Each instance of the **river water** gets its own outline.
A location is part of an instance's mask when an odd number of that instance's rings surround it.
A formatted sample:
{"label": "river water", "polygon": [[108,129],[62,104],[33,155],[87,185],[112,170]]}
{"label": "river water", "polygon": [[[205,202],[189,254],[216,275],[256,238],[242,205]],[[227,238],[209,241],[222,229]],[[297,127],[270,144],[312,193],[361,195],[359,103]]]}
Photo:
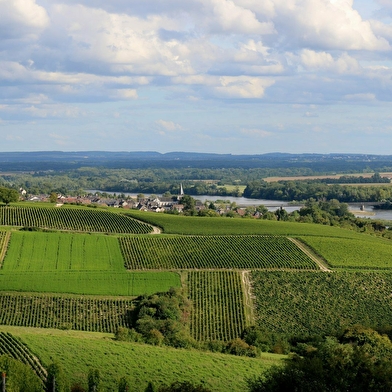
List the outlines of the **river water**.
{"label": "river water", "polygon": [[[286,201],[282,201],[262,199],[251,199],[243,197],[223,196],[199,195],[195,195],[191,197],[202,202],[209,201],[223,200],[232,203],[234,202],[241,207],[265,205],[270,211],[274,211],[278,208],[283,207],[288,213],[298,210],[303,206],[299,205],[292,205]],[[359,211],[359,203],[356,205],[349,205],[349,210],[355,214],[358,217],[385,220],[392,220],[392,210],[385,210],[373,209],[373,207],[367,206],[364,211]],[[135,193],[128,193],[124,192],[124,195],[134,198],[139,194]],[[87,192],[91,193],[100,192],[102,193],[106,191],[92,190],[87,190]],[[151,195],[145,194],[146,198]],[[118,191],[117,195],[123,193]]]}

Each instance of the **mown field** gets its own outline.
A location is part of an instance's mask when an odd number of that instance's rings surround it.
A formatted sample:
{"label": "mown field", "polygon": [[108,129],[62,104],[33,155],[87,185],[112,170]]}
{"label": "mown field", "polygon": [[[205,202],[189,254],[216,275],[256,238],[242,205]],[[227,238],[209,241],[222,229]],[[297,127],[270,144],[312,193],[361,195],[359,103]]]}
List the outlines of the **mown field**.
{"label": "mown field", "polygon": [[327,260],[329,265],[335,268],[350,268],[381,269],[392,269],[392,241],[384,239],[374,238],[369,239],[365,238],[357,239],[331,238],[331,237],[308,236],[306,237],[301,237],[303,241],[314,249]]}
{"label": "mown field", "polygon": [[203,352],[192,350],[174,349],[167,347],[146,346],[142,344],[113,341],[113,335],[107,334],[42,329],[9,327],[1,326],[0,331],[7,331],[22,339],[45,366],[49,365],[54,358],[61,362],[67,376],[72,382],[84,381],[89,369],[98,369],[102,376],[104,390],[117,391],[116,384],[120,377],[127,376],[132,384],[132,391],[139,392],[144,392],[150,380],[156,385],[167,385],[175,381],[188,381],[194,384],[202,384],[214,391],[242,391],[246,389],[246,379],[258,375],[264,370],[275,364],[279,364],[285,356],[266,354],[257,360],[249,358]]}

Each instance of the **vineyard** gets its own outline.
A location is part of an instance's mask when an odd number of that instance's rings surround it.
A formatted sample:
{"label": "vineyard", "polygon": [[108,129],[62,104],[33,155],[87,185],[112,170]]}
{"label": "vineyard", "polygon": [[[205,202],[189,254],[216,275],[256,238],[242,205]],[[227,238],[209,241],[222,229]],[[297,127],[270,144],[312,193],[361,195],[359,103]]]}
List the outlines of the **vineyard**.
{"label": "vineyard", "polygon": [[58,208],[32,207],[18,207],[8,206],[0,208],[0,225],[7,226],[13,226],[33,228],[37,227],[49,229],[89,232],[120,233],[146,234],[152,232],[152,227],[122,214],[113,213],[108,211],[83,208],[66,208],[62,207]]}
{"label": "vineyard", "polygon": [[118,327],[129,327],[130,310],[132,309],[132,301],[125,299],[100,299],[84,297],[80,298],[48,295],[36,295],[8,294],[0,293],[0,324],[26,327],[71,329],[83,331],[102,332],[114,333]]}
{"label": "vineyard", "polygon": [[6,354],[19,361],[30,366],[40,379],[43,385],[45,384],[47,372],[40,362],[20,340],[16,338],[10,333],[0,332],[0,355]]}
{"label": "vineyard", "polygon": [[330,273],[320,272],[303,272],[299,273],[279,271],[271,272],[253,271],[252,276],[253,292],[255,296],[256,312],[256,317],[258,325],[266,330],[300,336],[311,334],[333,334],[347,326],[355,324],[361,324],[365,326],[378,327],[392,325],[392,274],[387,272],[346,272],[342,271]]}
{"label": "vineyard", "polygon": [[57,271],[61,270],[84,271],[123,271],[123,262],[117,239],[111,236],[65,233],[16,232],[12,232],[6,256],[4,260],[4,272],[41,271]]}
{"label": "vineyard", "polygon": [[227,341],[240,336],[245,326],[244,302],[243,291],[241,280],[240,273],[232,271],[197,271],[188,273],[188,287],[190,299],[193,301],[193,312],[191,316],[191,332],[194,338],[200,341],[216,340]]}
{"label": "vineyard", "polygon": [[304,269],[317,269],[317,265],[291,241],[284,237],[268,236],[186,236],[164,237],[120,237],[119,240],[127,269],[222,269],[275,269],[279,268]]}
{"label": "vineyard", "polygon": [[330,265],[336,268],[355,268],[378,269],[392,269],[392,241],[388,241],[375,238],[372,242],[356,239],[345,239],[339,238],[313,237],[309,236],[301,239],[313,248],[327,260]]}

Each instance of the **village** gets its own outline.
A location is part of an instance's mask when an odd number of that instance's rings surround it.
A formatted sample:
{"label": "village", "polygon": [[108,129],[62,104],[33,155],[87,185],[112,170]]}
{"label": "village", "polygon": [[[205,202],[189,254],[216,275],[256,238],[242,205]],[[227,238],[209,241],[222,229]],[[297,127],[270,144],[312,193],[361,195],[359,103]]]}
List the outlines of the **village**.
{"label": "village", "polygon": [[97,191],[75,196],[59,194],[54,192],[50,194],[29,195],[22,187],[19,191],[21,200],[32,202],[52,202],[57,208],[66,205],[81,205],[88,206],[92,208],[104,207],[130,209],[160,213],[180,214],[188,211],[192,208],[192,214],[204,216],[208,215],[213,216],[223,215],[231,217],[235,215],[244,216],[251,216],[255,218],[259,218],[268,211],[264,206],[254,207],[241,207],[230,201],[219,200],[214,202],[210,201],[203,202],[185,194],[181,184],[178,196],[167,193],[159,196],[155,195],[144,196],[144,194],[130,195],[103,192]]}

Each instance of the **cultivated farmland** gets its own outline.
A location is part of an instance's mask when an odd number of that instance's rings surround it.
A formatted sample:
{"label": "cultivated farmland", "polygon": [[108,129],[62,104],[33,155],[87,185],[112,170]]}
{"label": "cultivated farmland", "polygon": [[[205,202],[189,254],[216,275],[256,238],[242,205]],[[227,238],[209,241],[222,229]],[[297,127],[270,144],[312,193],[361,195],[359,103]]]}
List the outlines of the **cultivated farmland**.
{"label": "cultivated farmland", "polygon": [[83,331],[102,332],[114,333],[120,327],[130,327],[130,311],[133,305],[131,300],[127,299],[108,299],[89,297],[66,297],[68,296],[11,294],[0,293],[0,324],[28,327],[48,328],[71,329]]}
{"label": "cultivated farmland", "polygon": [[8,206],[0,208],[0,225],[26,227],[35,227],[60,230],[66,230],[86,232],[125,233],[146,234],[152,232],[152,227],[146,224],[142,223],[122,214],[118,214],[103,210],[96,210],[84,208],[78,208],[34,207],[30,207]]}
{"label": "cultivated farmland", "polygon": [[316,264],[292,242],[284,237],[258,236],[186,236],[164,237],[123,237],[119,238],[127,269],[250,269],[271,269],[282,268],[305,269],[317,269]]}
{"label": "cultivated farmland", "polygon": [[191,332],[195,339],[202,341],[215,340],[228,341],[239,336],[245,327],[244,298],[240,275],[238,272],[230,271],[218,271],[212,272],[201,271],[197,272],[189,272],[188,277],[189,295],[194,304],[194,309],[191,318]]}
{"label": "cultivated farmland", "polygon": [[330,273],[318,272],[300,272],[296,273],[281,271],[268,272],[254,271],[252,277],[256,308],[256,320],[258,325],[266,330],[291,335],[333,334],[350,325],[361,324],[366,326],[379,327],[392,325],[392,274],[388,272],[346,272],[342,271]]}

